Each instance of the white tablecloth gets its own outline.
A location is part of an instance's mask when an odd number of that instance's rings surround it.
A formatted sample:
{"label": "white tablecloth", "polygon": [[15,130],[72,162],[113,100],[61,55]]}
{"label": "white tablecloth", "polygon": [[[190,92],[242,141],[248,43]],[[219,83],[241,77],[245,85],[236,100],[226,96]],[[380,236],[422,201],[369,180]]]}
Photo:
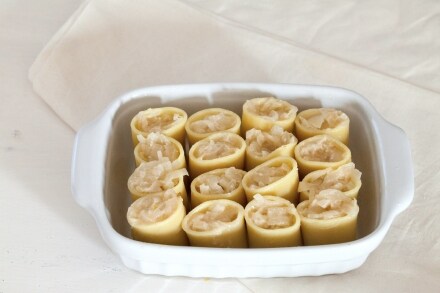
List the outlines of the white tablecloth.
{"label": "white tablecloth", "polygon": [[[399,4],[395,1],[368,2],[340,1],[319,5],[306,2],[277,1],[274,8],[269,0],[251,4],[234,1],[133,1],[129,3],[120,1],[8,1],[0,3],[0,196],[0,254],[0,292],[139,291],[194,291],[211,290],[252,292],[281,291],[366,291],[437,291],[440,287],[440,217],[438,211],[440,191],[439,175],[440,163],[439,108],[440,30],[439,3],[426,1]],[[360,269],[345,274],[312,278],[247,279],[198,279],[145,276],[125,268],[102,240],[91,216],[74,202],[70,193],[70,164],[74,130],[100,112],[106,104],[122,92],[139,86],[206,81],[248,81],[329,84],[353,89],[367,97],[385,118],[403,128],[411,140],[415,173],[416,193],[411,207],[396,219],[383,242]],[[32,83],[27,79],[30,65]]]}

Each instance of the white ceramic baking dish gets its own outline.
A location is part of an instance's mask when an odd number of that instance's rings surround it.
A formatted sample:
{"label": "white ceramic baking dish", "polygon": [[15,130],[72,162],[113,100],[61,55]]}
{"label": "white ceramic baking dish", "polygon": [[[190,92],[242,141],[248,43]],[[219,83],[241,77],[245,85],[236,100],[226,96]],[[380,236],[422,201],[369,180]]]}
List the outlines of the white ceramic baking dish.
{"label": "white ceramic baking dish", "polygon": [[[276,277],[321,275],[347,272],[362,265],[368,256],[381,242],[395,217],[410,205],[414,194],[413,173],[409,143],[404,131],[384,120],[366,99],[351,91],[334,87],[276,84],[233,83],[229,84],[204,84],[149,87],[130,92],[117,99],[96,119],[81,129],[76,136],[72,168],[72,190],[77,203],[87,209],[95,219],[103,238],[110,248],[118,255],[126,266],[142,273],[172,276],[210,277]],[[182,108],[189,114],[208,107],[222,107],[240,114],[243,102],[247,99],[262,96],[273,96],[288,100],[301,110],[313,107],[335,107],[347,113],[351,119],[350,130],[350,146],[355,164],[362,172],[363,185],[358,198],[360,209],[358,224],[358,240],[343,244],[303,247],[259,249],[234,249],[182,247],[143,243],[131,239],[126,213],[130,200],[126,182],[135,167],[129,122],[136,113],[143,109],[168,105]]]}

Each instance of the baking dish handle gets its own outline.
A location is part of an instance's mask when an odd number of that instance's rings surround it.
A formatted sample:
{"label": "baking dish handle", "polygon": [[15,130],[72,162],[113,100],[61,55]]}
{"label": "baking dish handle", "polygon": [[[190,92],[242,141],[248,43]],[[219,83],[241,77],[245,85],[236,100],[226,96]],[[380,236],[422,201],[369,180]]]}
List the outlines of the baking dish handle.
{"label": "baking dish handle", "polygon": [[409,139],[402,129],[388,122],[382,118],[380,127],[378,127],[379,137],[383,146],[381,157],[384,163],[384,179],[385,184],[384,193],[387,198],[385,201],[385,205],[391,208],[394,216],[408,208],[413,199],[414,193],[414,177]]}
{"label": "baking dish handle", "polygon": [[101,195],[102,196],[103,192],[102,188],[104,180],[104,158],[106,151],[106,144],[101,142],[106,141],[104,136],[106,132],[105,132],[101,122],[95,121],[85,126],[78,131],[75,140],[72,157],[71,180],[71,187],[73,196],[77,203],[84,208],[89,209],[93,206],[94,201]]}

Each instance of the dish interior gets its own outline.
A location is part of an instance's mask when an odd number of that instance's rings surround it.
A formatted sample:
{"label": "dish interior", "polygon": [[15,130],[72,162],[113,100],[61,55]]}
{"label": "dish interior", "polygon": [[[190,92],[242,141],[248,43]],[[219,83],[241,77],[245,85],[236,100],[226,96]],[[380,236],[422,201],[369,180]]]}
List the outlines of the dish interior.
{"label": "dish interior", "polygon": [[358,198],[360,210],[358,220],[358,239],[366,236],[375,230],[379,222],[381,180],[377,170],[379,165],[371,117],[358,100],[350,96],[350,92],[344,91],[338,92],[338,89],[332,89],[330,97],[325,91],[306,93],[295,91],[286,94],[286,90],[261,91],[250,89],[231,90],[225,89],[215,92],[198,91],[195,87],[191,94],[187,90],[180,93],[163,91],[163,93],[153,95],[135,96],[120,105],[112,120],[112,127],[107,146],[104,193],[104,201],[107,212],[107,217],[115,231],[126,237],[131,238],[130,228],[126,219],[127,209],[131,203],[130,194],[127,187],[127,180],[135,168],[135,163],[130,128],[130,121],[135,114],[142,110],[155,107],[172,106],[185,110],[189,116],[197,111],[212,107],[218,107],[228,109],[241,116],[243,103],[248,99],[256,97],[271,96],[287,100],[298,107],[299,111],[311,108],[322,107],[334,107],[346,113],[350,119],[350,137],[349,146],[352,152],[352,159],[356,166],[362,173],[362,185]]}

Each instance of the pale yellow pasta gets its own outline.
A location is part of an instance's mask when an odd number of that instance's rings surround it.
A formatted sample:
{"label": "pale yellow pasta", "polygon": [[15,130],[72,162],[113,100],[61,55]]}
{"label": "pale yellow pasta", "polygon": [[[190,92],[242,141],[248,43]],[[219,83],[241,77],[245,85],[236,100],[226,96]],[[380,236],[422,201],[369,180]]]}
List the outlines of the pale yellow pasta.
{"label": "pale yellow pasta", "polygon": [[246,144],[243,138],[234,133],[228,132],[219,132],[211,135],[204,139],[199,141],[192,146],[189,152],[189,170],[191,178],[194,178],[203,173],[217,169],[230,167],[234,167],[238,169],[243,169],[244,165]]}
{"label": "pale yellow pasta", "polygon": [[286,199],[295,204],[298,202],[298,198],[297,189],[299,181],[297,163],[293,158],[284,156],[285,157],[278,157],[271,159],[249,171],[243,178],[242,184],[246,194],[248,202],[251,201],[256,194],[279,196]]}
{"label": "pale yellow pasta", "polygon": [[132,235],[133,239],[145,242],[172,245],[188,245],[188,240],[186,235],[181,226],[186,213],[181,197],[171,189],[160,195],[157,195],[141,197],[131,204],[127,213],[127,220],[131,227]]}
{"label": "pale yellow pasta", "polygon": [[160,108],[150,108],[140,112],[132,118],[130,125],[134,147],[138,144],[138,135],[141,135],[145,137],[151,132],[160,132],[179,141],[183,146],[185,143],[185,124],[187,120],[187,113],[181,109],[173,107],[164,107]]}
{"label": "pale yellow pasta", "polygon": [[316,196],[311,196],[309,199],[302,202],[297,206],[297,210],[301,218],[301,228],[304,245],[317,245],[341,243],[356,240],[356,232],[357,218],[359,210],[356,199],[348,197],[338,190],[332,189],[321,190]]}
{"label": "pale yellow pasta", "polygon": [[302,244],[300,228],[300,217],[294,205],[289,201],[283,198],[276,196],[263,196],[257,193],[252,201],[248,203],[245,209],[245,219],[246,223],[249,247],[252,248],[283,247],[298,246]]}
{"label": "pale yellow pasta", "polygon": [[247,238],[244,217],[244,208],[239,204],[234,201],[223,199],[219,199],[204,202],[192,210],[183,220],[182,227],[189,239],[191,246],[212,247],[235,248],[243,248],[247,247]]}
{"label": "pale yellow pasta", "polygon": [[355,168],[354,163],[348,163],[335,169],[330,168],[314,171],[306,175],[299,184],[298,191],[300,194],[300,202],[309,199],[310,194],[316,194],[325,189],[336,189],[342,191],[347,196],[351,198],[356,198],[361,187],[361,172]]}
{"label": "pale yellow pasta", "polygon": [[293,105],[283,100],[272,97],[264,97],[260,98],[256,98],[248,100],[243,104],[242,121],[242,134],[245,135],[247,131],[253,128],[269,131],[274,125],[278,125],[288,132],[292,132],[294,127],[294,122],[298,109]]}
{"label": "pale yellow pasta", "polygon": [[294,157],[294,149],[298,141],[292,133],[286,131],[281,127],[275,124],[270,131],[264,131],[254,128],[246,132],[246,170],[250,170],[270,159],[280,156],[287,156]]}
{"label": "pale yellow pasta", "polygon": [[139,142],[135,148],[134,151],[136,166],[138,166],[143,162],[148,162],[152,161],[159,160],[163,157],[167,157],[174,164],[176,168],[186,168],[186,161],[184,151],[182,145],[176,140],[172,138],[160,133],[153,132],[148,134],[145,139],[142,135],[138,135],[138,140]]}
{"label": "pale yellow pasta", "polygon": [[301,141],[316,135],[327,134],[332,136],[348,146],[349,134],[349,117],[344,113],[342,111],[330,108],[315,108],[303,111],[298,114],[295,120],[295,133],[298,139]]}
{"label": "pale yellow pasta", "polygon": [[344,164],[351,162],[351,152],[348,147],[338,140],[328,135],[317,135],[302,141],[295,148],[294,155],[295,153],[295,158],[298,164],[300,176],[304,176],[313,171],[329,168],[336,168]]}
{"label": "pale yellow pasta", "polygon": [[185,128],[188,139],[189,144],[191,145],[207,137],[212,134],[225,131],[240,134],[240,130],[241,122],[240,117],[235,113],[229,110],[224,109],[220,108],[209,108],[197,112],[190,116],[185,124]]}
{"label": "pale yellow pasta", "polygon": [[138,167],[135,170],[129,178],[127,184],[133,201],[141,197],[155,195],[159,195],[170,189],[172,189],[182,197],[184,205],[188,208],[189,204],[183,177],[188,175],[187,169],[182,168],[178,169],[168,158],[164,157],[159,160],[143,163]]}

